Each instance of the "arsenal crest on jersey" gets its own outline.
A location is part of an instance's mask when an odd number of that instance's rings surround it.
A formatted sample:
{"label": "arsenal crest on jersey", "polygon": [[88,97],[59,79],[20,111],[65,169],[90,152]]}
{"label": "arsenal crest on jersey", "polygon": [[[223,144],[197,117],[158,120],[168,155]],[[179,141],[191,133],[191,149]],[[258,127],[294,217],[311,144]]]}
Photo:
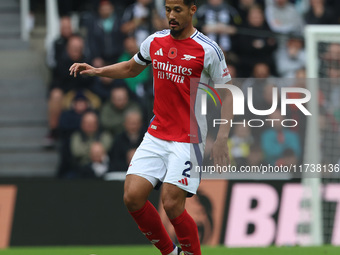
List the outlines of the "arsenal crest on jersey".
{"label": "arsenal crest on jersey", "polygon": [[169,58],[172,59],[176,58],[177,56],[177,49],[173,47],[171,48],[170,49],[168,55]]}

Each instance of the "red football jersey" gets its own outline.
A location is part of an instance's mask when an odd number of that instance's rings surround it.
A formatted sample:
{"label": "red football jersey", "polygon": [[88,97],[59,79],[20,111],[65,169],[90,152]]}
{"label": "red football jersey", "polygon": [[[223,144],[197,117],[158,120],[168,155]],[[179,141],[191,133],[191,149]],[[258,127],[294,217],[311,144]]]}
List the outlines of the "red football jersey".
{"label": "red football jersey", "polygon": [[146,65],[151,64],[153,68],[154,86],[154,116],[149,125],[148,132],[152,135],[158,138],[171,141],[197,143],[204,139],[207,130],[206,123],[202,122],[202,117],[198,112],[199,105],[198,88],[199,84],[209,84],[214,83],[223,84],[231,80],[226,64],[223,53],[217,44],[201,33],[197,31],[189,38],[181,40],[174,39],[170,34],[170,30],[164,30],[150,35],[142,44],[139,52],[134,57],[135,61],[142,65]]}

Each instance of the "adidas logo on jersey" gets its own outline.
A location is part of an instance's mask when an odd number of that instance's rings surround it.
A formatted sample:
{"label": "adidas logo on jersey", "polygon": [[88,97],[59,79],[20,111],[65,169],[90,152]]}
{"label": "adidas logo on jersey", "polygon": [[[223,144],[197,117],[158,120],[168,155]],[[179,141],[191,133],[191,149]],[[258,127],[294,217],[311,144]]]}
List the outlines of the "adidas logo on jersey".
{"label": "adidas logo on jersey", "polygon": [[164,56],[163,55],[163,51],[161,47],[157,52],[156,51],[154,55]]}
{"label": "adidas logo on jersey", "polygon": [[187,178],[184,178],[184,179],[177,181],[180,183],[186,186],[188,186],[188,182]]}

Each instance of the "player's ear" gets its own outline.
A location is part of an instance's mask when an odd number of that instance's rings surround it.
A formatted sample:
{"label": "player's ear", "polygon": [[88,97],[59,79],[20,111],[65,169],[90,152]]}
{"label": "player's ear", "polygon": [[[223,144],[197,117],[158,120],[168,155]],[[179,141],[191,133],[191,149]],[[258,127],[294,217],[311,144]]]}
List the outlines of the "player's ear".
{"label": "player's ear", "polygon": [[190,8],[190,11],[191,15],[194,15],[197,10],[197,6],[196,5],[192,5]]}

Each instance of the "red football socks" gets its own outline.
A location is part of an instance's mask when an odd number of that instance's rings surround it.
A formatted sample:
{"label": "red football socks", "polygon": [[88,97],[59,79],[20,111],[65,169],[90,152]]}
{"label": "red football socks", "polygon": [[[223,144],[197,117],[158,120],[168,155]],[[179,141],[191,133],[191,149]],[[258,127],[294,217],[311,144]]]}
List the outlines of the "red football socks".
{"label": "red football socks", "polygon": [[165,229],[158,212],[154,206],[148,201],[147,201],[144,206],[140,209],[134,212],[130,212],[130,213],[138,225],[139,228],[152,244],[153,244],[161,251],[162,255],[167,255],[171,253],[175,248],[173,243]]}
{"label": "red football socks", "polygon": [[192,217],[188,214],[186,210],[181,214],[181,215],[174,219],[170,220],[175,229],[176,234],[179,242],[183,251],[187,251],[190,254],[197,255],[201,255],[201,252],[197,226],[195,222]]}

